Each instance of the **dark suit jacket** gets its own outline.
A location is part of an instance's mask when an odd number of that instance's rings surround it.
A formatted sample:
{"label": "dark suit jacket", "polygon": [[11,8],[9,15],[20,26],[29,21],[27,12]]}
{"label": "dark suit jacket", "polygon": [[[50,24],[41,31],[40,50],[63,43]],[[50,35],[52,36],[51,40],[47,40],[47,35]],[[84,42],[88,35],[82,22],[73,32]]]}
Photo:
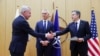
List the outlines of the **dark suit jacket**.
{"label": "dark suit jacket", "polygon": [[25,51],[28,39],[28,34],[31,34],[33,36],[38,37],[42,36],[40,37],[45,37],[45,34],[41,34],[37,33],[33,30],[32,31],[32,27],[31,29],[28,23],[24,18],[25,17],[20,16],[18,17],[13,21],[12,26],[12,40],[10,44],[9,50],[13,52],[15,52],[24,53]]}
{"label": "dark suit jacket", "polygon": [[70,23],[66,28],[65,30],[61,31],[56,33],[57,37],[58,35],[62,35],[68,32],[70,32],[71,36],[72,37],[77,36],[79,39],[80,37],[84,38],[84,42],[80,43],[73,41],[71,41],[70,45],[70,49],[73,50],[75,50],[73,49],[77,46],[81,46],[85,49],[87,49],[88,48],[87,41],[91,36],[91,34],[89,24],[87,21],[80,20],[80,23],[79,28],[76,34],[75,29],[74,25],[75,27],[74,22]]}
{"label": "dark suit jacket", "polygon": [[[36,32],[41,33],[47,33],[51,31],[55,31],[53,30],[54,26],[53,28],[53,23],[49,21],[48,22],[47,29],[44,29],[43,22],[43,20],[42,20],[38,22],[37,23],[35,29]],[[48,38],[42,37],[43,38],[39,37],[37,39],[36,47],[38,48],[42,46],[40,43],[41,40],[47,40],[51,42],[53,41],[53,39],[51,40],[46,39]]]}

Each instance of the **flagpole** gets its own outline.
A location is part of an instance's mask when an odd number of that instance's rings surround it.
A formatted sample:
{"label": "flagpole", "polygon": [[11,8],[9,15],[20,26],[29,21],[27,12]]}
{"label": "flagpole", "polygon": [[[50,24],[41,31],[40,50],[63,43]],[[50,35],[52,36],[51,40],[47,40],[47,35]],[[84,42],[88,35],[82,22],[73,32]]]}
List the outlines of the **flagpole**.
{"label": "flagpole", "polygon": [[18,17],[20,13],[19,12],[19,5],[17,5],[16,12],[15,18]]}
{"label": "flagpole", "polygon": [[54,19],[54,14],[56,9],[58,9],[57,5],[55,10],[55,1],[53,0],[52,1],[53,5],[52,3],[52,14],[51,19],[52,23]]}
{"label": "flagpole", "polygon": [[17,5],[17,8],[19,8],[19,5]]}
{"label": "flagpole", "polygon": [[19,7],[21,6],[17,5],[17,9],[19,9]]}
{"label": "flagpole", "polygon": [[54,0],[52,0],[52,4],[53,2],[52,7],[52,11],[51,22],[53,22],[54,18],[54,11],[55,7]]}
{"label": "flagpole", "polygon": [[94,6],[93,5],[92,0],[90,0],[90,10],[94,10]]}
{"label": "flagpole", "polygon": [[54,5],[54,0],[53,1],[53,7],[52,5],[53,9],[54,11],[55,3]]}

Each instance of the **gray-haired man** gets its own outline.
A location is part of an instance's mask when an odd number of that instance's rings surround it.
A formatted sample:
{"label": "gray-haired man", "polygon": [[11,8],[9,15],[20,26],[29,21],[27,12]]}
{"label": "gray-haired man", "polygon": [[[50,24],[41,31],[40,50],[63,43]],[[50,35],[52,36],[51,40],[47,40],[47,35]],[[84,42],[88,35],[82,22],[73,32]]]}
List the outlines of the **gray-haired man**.
{"label": "gray-haired man", "polygon": [[44,37],[53,38],[52,34],[50,37],[50,34],[43,34],[37,33],[33,30],[32,29],[29,25],[27,21],[25,21],[29,19],[31,15],[31,11],[30,7],[26,6],[22,6],[20,14],[13,22],[12,25],[12,38],[11,43],[9,48],[11,56],[24,56],[24,52],[25,52],[28,39],[28,34],[31,34],[32,36],[39,37]]}

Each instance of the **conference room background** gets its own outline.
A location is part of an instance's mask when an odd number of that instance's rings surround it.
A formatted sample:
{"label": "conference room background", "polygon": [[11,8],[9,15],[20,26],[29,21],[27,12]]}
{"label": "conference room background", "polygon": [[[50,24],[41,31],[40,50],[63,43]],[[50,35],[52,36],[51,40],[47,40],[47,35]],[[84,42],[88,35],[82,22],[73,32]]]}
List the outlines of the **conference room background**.
{"label": "conference room background", "polygon": [[[37,21],[41,20],[41,10],[46,8],[47,9],[50,11],[50,18],[52,17],[52,13],[55,12],[57,6],[59,17],[63,18],[67,23],[67,24],[71,22],[72,21],[71,16],[71,11],[75,9],[80,10],[81,12],[81,18],[82,20],[86,20],[89,21],[90,24],[91,18],[91,10],[94,9],[96,17],[97,26],[99,41],[100,39],[100,0],[0,0],[0,56],[10,56],[9,50],[8,50],[11,39],[12,33],[12,23],[16,14],[16,11],[18,8],[19,10],[22,5],[29,5],[27,6],[31,7],[32,15],[30,19],[28,21],[30,25],[33,29],[35,29],[35,25]],[[29,36],[33,38],[29,38],[29,40],[27,46],[26,53],[25,51],[25,56],[36,56],[36,48],[35,43],[36,45],[36,39],[32,37],[33,36]],[[65,41],[65,42],[61,44],[61,48],[62,56],[70,56],[70,52],[69,45],[70,41],[68,40]],[[60,21],[60,25],[65,28],[66,26],[66,24],[62,21]],[[64,40],[66,36],[67,35],[63,35],[62,37],[61,35],[61,40]],[[68,33],[68,38],[70,38],[70,36]]]}

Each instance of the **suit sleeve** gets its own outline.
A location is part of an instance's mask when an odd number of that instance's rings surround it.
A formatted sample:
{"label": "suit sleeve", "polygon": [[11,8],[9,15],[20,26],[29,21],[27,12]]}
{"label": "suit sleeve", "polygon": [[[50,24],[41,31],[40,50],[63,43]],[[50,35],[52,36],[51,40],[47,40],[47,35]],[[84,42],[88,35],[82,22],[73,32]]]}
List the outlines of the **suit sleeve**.
{"label": "suit sleeve", "polygon": [[63,31],[58,31],[56,32],[56,36],[62,35],[69,32],[69,27],[70,23]]}
{"label": "suit sleeve", "polygon": [[51,27],[51,31],[54,32],[54,26],[52,22]]}
{"label": "suit sleeve", "polygon": [[[38,22],[35,27],[35,32],[39,33]],[[36,38],[40,41],[42,40],[40,37]]]}
{"label": "suit sleeve", "polygon": [[90,37],[91,39],[91,33],[90,29],[89,24],[90,23],[86,22],[86,27],[85,28],[86,32],[86,36],[84,36],[84,41],[87,41]]}
{"label": "suit sleeve", "polygon": [[35,37],[41,37],[39,36],[44,37],[45,37],[45,34],[35,32],[29,25],[28,22],[24,21],[23,20],[20,24],[22,29],[28,33]]}

